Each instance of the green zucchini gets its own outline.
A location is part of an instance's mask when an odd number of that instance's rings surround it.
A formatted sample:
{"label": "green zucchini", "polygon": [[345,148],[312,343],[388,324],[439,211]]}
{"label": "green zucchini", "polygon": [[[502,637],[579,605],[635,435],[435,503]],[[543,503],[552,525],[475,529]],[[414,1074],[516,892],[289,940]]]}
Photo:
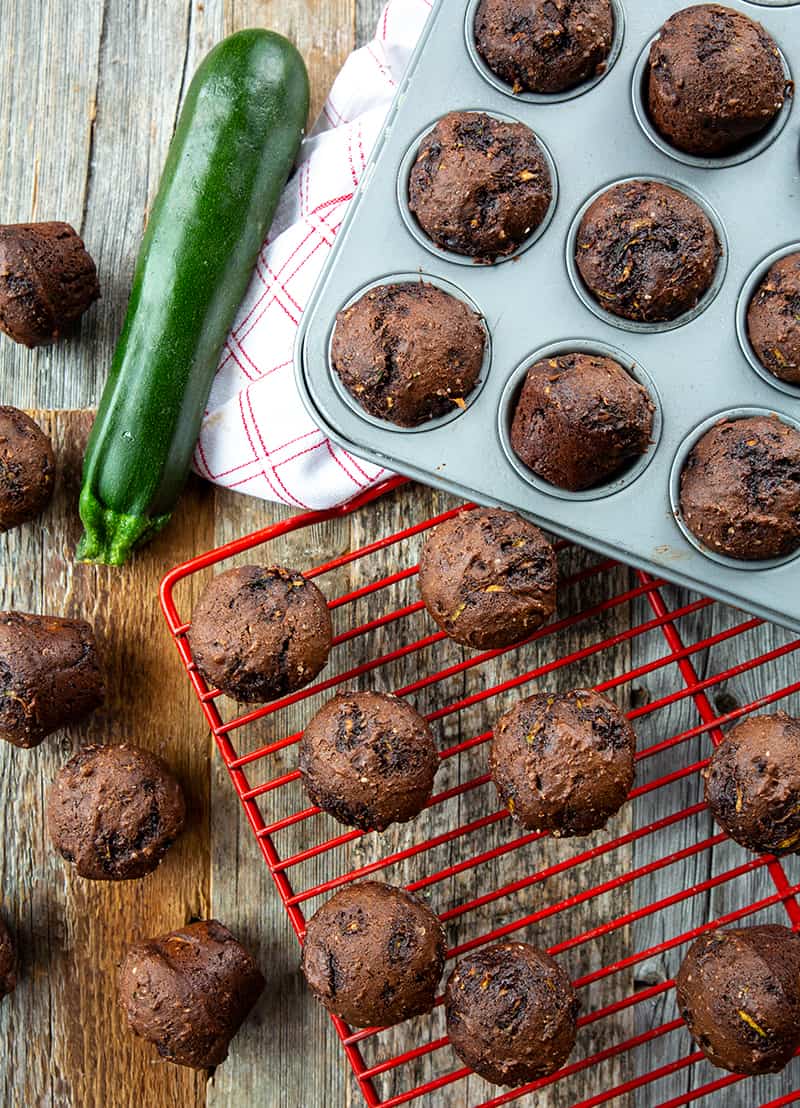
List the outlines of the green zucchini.
{"label": "green zucchini", "polygon": [[167,523],[188,474],[192,455],[221,349],[245,291],[260,248],[296,156],[308,112],[309,92],[305,63],[293,45],[276,33],[255,29],[235,33],[218,44],[202,62],[188,89],[138,256],[127,313],[85,455],[79,509],[84,528],[77,559],[118,565]]}

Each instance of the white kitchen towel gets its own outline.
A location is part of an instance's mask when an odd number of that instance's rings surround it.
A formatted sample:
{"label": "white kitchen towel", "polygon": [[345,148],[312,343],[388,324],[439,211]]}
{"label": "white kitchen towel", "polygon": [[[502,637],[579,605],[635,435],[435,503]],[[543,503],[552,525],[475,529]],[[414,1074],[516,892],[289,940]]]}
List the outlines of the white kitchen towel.
{"label": "white kitchen towel", "polygon": [[431,0],[390,0],[383,12],[372,41],[349,56],[334,83],[319,120],[302,145],[297,168],[283,194],[248,289],[222,352],[194,457],[195,471],[214,483],[265,499],[305,508],[322,509],[341,503],[388,476],[387,471],[360,460],[330,441],[310,419],[295,387],[292,352],[299,321],[339,228],[412,51],[431,8]]}

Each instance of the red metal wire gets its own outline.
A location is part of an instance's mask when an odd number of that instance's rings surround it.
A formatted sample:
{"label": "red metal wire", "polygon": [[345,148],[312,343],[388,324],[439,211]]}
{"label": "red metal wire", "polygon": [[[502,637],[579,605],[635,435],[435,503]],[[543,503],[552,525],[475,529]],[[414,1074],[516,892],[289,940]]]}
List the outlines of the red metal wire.
{"label": "red metal wire", "polygon": [[[484,816],[356,868],[303,887],[303,864],[362,837],[359,831],[341,831],[293,854],[281,851],[282,834],[299,823],[322,818],[315,806],[301,805],[280,818],[265,822],[260,806],[299,779],[297,770],[289,770],[251,784],[249,771],[269,769],[271,757],[300,740],[300,732],[278,736],[254,750],[240,752],[233,743],[251,725],[309,697],[393,664],[443,641],[439,630],[374,657],[273,703],[225,721],[219,713],[219,691],[208,688],[194,665],[186,636],[189,613],[179,614],[175,592],[180,583],[198,572],[298,529],[350,514],[406,483],[398,477],[338,508],[295,516],[211,551],[171,570],[161,584],[161,604],[172,636],[259,847],[299,940],[305,936],[304,904],[344,884],[414,859],[421,875],[407,886],[414,891],[430,888],[529,845],[542,837],[539,833],[511,835],[506,843],[486,850],[474,849],[483,829],[508,818],[489,792]],[[693,660],[717,645],[746,637],[761,621],[747,617],[697,641],[684,642],[679,626],[714,603],[702,597],[671,608],[664,597],[664,582],[639,571],[636,584],[540,630],[529,641],[545,640],[643,597],[650,606],[652,617],[515,676],[457,700],[444,702],[427,717],[440,720],[586,659],[653,633],[663,636],[667,650],[654,660],[609,677],[596,687],[604,692],[673,666],[681,681],[670,693],[628,712],[633,721],[684,701],[693,704],[700,722],[640,750],[639,762],[675,748],[698,736],[708,734],[716,745],[722,738],[721,727],[800,691],[800,680],[784,688],[770,688],[754,701],[724,713],[716,712],[706,693],[733,679],[800,650],[800,638],[751,657],[744,645],[739,663],[700,679]],[[587,943],[760,870],[770,874],[775,893],[584,974],[573,983],[581,990],[692,940],[705,931],[783,905],[792,926],[800,930],[799,886],[790,883],[779,859],[745,856],[739,865],[566,938],[550,949],[554,955]],[[402,1072],[404,1066],[446,1050],[447,1038],[435,1038],[401,1054],[366,1063],[361,1044],[381,1042],[382,1028],[353,1030],[333,1016],[334,1025],[369,1108],[399,1108],[464,1079],[470,1072],[460,1067],[384,1098],[375,1084],[383,1075]],[[592,884],[589,867],[577,893],[468,939],[449,951],[450,958],[620,889],[712,849],[725,839],[719,832],[614,877]],[[698,815],[705,805],[695,803],[493,889],[488,888],[441,913],[446,923],[608,855]],[[387,596],[387,611],[336,635],[337,646],[414,616],[423,607],[420,601],[392,608],[389,589],[414,576],[418,568],[412,559],[406,567],[329,600],[330,609],[343,609],[367,597]],[[674,1019],[572,1062],[551,1077],[493,1096],[475,1108],[496,1108],[627,1053],[682,1028],[681,1020]],[[704,1056],[694,1051],[579,1101],[572,1108],[595,1108],[625,1094],[648,1088],[648,1103],[654,1103],[653,1083],[692,1066]],[[393,534],[304,571],[314,578],[407,541],[471,505],[465,505],[412,524]],[[423,675],[395,691],[408,696],[489,664],[505,651],[489,651]],[[592,1024],[669,992],[674,982],[665,980],[585,1011],[579,1026]],[[706,759],[679,765],[633,789],[631,799],[660,790],[700,772],[708,764]],[[669,1108],[692,1103],[747,1079],[727,1073],[659,1106]],[[444,805],[473,789],[486,788],[490,777],[485,772],[433,796],[431,806]],[[427,859],[430,851],[449,843],[459,843],[463,857],[436,870]],[[461,739],[440,753],[447,760],[487,742],[491,731]],[[565,582],[573,585],[608,573],[616,564],[607,560],[585,567]],[[777,1108],[800,1100],[800,1089],[770,1101],[764,1108]]]}

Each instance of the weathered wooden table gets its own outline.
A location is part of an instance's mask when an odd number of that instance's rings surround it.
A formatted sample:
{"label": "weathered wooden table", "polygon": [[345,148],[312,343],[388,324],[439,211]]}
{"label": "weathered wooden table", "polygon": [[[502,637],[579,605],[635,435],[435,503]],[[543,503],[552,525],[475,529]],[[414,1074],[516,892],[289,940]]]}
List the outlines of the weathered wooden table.
{"label": "weathered wooden table", "polygon": [[[71,564],[76,533],[75,502],[82,444],[100,392],[123,316],[135,255],[186,84],[202,55],[224,34],[249,25],[273,27],[295,39],[310,67],[316,109],[347,51],[370,35],[380,0],[4,0],[0,68],[0,190],[3,222],[65,218],[79,229],[98,264],[104,299],[89,312],[78,337],[34,353],[0,340],[0,401],[37,410],[54,437],[61,473],[56,501],[40,526],[25,527],[0,540],[0,605],[94,620],[108,665],[109,704],[85,727],[73,729],[33,751],[0,750],[0,907],[19,937],[22,959],[21,983],[14,997],[0,1005],[0,1103],[11,1108],[115,1108],[208,1105],[214,1108],[334,1108],[360,1102],[331,1026],[306,994],[297,972],[297,950],[257,849],[248,833],[163,627],[156,599],[157,580],[170,564],[285,515],[283,511],[192,482],[170,529],[128,569],[114,571]],[[126,942],[213,913],[256,949],[270,986],[226,1063],[212,1079],[161,1062],[126,1031],[116,1006],[114,972]],[[83,742],[134,741],[161,751],[181,775],[190,798],[190,827],[155,876],[113,887],[75,880],[48,847],[43,817],[45,791],[58,767]],[[317,527],[272,552],[300,567],[396,528],[404,518],[441,509],[447,499],[420,489],[400,493],[379,506],[366,530],[363,519]],[[644,921],[635,938],[639,949],[772,891],[761,870],[736,884]],[[704,812],[666,832],[655,847],[644,840],[592,870],[592,881],[684,847],[709,834],[710,821]],[[643,664],[658,644],[647,638],[570,668],[570,682],[600,681],[616,668]],[[593,1049],[603,1048],[605,1034],[635,1034],[674,1016],[672,994],[667,993],[594,1031]],[[784,632],[765,627],[695,660],[702,675],[788,640]],[[672,867],[671,887],[690,885],[742,859],[729,843]],[[714,1104],[760,1104],[798,1084],[797,1070],[721,1093]],[[615,1062],[602,1075],[609,1084],[675,1057],[676,1046],[657,1039],[636,1063]],[[711,690],[721,710],[759,695],[759,670]],[[597,1077],[586,1076],[528,1104],[565,1105],[601,1090]],[[637,968],[633,988],[672,977],[681,952],[674,950]],[[677,686],[672,668],[657,672],[619,695],[646,701]],[[476,1080],[428,1101],[433,1106],[466,1105],[489,1094]],[[629,909],[659,898],[662,878],[658,873],[620,895]],[[692,1088],[692,1071],[683,1071],[658,1085],[658,1103]],[[603,631],[610,635],[646,612],[629,604],[609,616]],[[658,726],[670,734],[687,725],[685,703],[659,715]],[[697,616],[696,634],[708,634],[731,618],[717,608]],[[675,758],[696,760],[708,751],[707,738],[681,747]],[[792,658],[769,671],[771,688],[790,681]],[[689,778],[678,795],[687,806],[698,798],[698,780]],[[581,627],[559,641],[559,649],[581,645]],[[657,1094],[647,1089],[627,1103],[650,1106]],[[584,952],[583,968],[615,948]],[[597,905],[588,906],[583,925],[596,923]],[[562,895],[575,891],[578,877],[568,876]],[[651,797],[649,819],[666,814]],[[621,568],[614,573],[617,589],[628,579]]]}

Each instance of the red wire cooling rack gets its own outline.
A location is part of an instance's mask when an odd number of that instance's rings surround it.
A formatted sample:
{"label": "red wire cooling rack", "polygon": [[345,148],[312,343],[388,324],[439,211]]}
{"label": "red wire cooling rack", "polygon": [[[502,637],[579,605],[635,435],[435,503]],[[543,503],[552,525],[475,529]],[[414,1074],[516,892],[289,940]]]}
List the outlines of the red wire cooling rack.
{"label": "red wire cooling rack", "polygon": [[[441,1009],[397,1029],[353,1030],[335,1017],[333,1022],[368,1106],[382,1108],[418,1103],[494,1108],[558,1084],[557,1104],[588,1108],[614,1101],[673,1108],[719,1093],[718,1103],[775,1107],[800,1100],[787,1076],[745,1080],[710,1067],[691,1043],[671,1000],[672,977],[688,942],[706,929],[764,915],[800,927],[799,883],[790,882],[784,861],[747,854],[717,831],[703,805],[700,774],[723,726],[772,704],[790,708],[800,680],[785,686],[786,660],[800,645],[775,627],[754,639],[761,622],[702,598],[675,592],[661,580],[559,544],[562,579],[557,619],[514,651],[464,652],[434,628],[417,597],[414,580],[419,542],[429,528],[469,504],[405,527],[303,572],[321,580],[335,621],[334,650],[323,680],[293,695],[241,715],[197,674],[186,637],[189,613],[179,614],[176,596],[186,578],[241,554],[265,564],[278,560],[269,544],[292,533],[301,551],[302,529],[348,515],[356,537],[375,526],[375,498],[405,484],[396,478],[339,509],[296,516],[193,559],[169,572],[162,583],[161,602],[171,633],[297,937],[302,942],[306,917],[340,885],[369,875],[403,884],[428,898],[448,929],[450,960],[483,943],[511,935],[545,944],[570,972],[583,1003],[578,1048],[564,1070],[534,1084],[501,1093],[461,1067],[445,1036]],[[514,698],[540,688],[567,688],[587,681],[625,701],[639,736],[637,780],[630,802],[605,832],[588,839],[559,840],[518,831],[499,805],[485,768],[492,721]],[[344,829],[307,802],[300,784],[294,749],[304,722],[333,688],[351,686],[389,688],[409,697],[440,731],[442,788],[419,819],[382,837]],[[337,672],[337,657],[358,647],[359,664]]]}

